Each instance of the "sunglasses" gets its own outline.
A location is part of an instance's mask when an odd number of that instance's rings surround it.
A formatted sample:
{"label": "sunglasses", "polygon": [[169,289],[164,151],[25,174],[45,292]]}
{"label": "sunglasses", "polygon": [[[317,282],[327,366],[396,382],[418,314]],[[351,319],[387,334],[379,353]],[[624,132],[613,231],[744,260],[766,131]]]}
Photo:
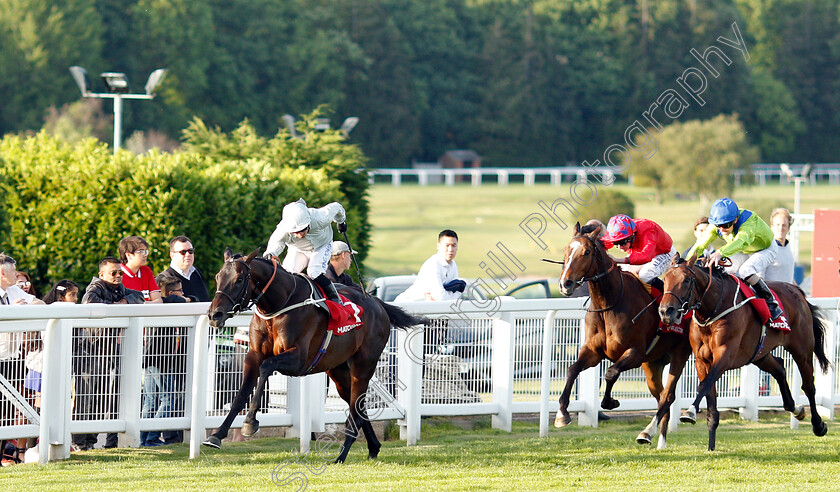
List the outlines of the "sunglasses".
{"label": "sunglasses", "polygon": [[730,222],[716,226],[719,228],[727,229],[733,227],[735,222],[736,221],[732,221]]}
{"label": "sunglasses", "polygon": [[614,243],[617,246],[622,246],[627,245],[632,243],[632,236],[621,240]]}
{"label": "sunglasses", "polygon": [[133,254],[138,255],[148,256],[149,253],[148,250],[142,249],[134,252]]}
{"label": "sunglasses", "polygon": [[108,272],[111,276],[115,277],[124,275],[124,272],[121,270],[116,270]]}
{"label": "sunglasses", "polygon": [[31,286],[31,282],[27,281],[21,281],[16,284],[21,288],[27,288]]}
{"label": "sunglasses", "polygon": [[185,256],[188,254],[194,254],[194,248],[189,248],[191,249],[187,249],[178,251],[173,251],[173,253],[179,253],[184,256]]}

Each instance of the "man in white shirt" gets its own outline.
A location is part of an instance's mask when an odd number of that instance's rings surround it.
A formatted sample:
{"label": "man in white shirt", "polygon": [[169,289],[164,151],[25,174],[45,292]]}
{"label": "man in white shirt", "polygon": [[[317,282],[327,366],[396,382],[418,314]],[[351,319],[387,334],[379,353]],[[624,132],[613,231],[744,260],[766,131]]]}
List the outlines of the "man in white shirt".
{"label": "man in white shirt", "polygon": [[431,256],[422,266],[413,284],[395,299],[396,302],[415,301],[428,301],[455,300],[459,298],[465,287],[464,281],[455,282],[458,278],[458,268],[454,260],[458,249],[458,236],[454,231],[447,229],[439,233],[437,245],[437,253]]}
{"label": "man in white shirt", "polygon": [[794,272],[795,262],[792,251],[791,244],[787,239],[792,220],[789,210],[785,208],[776,208],[771,212],[770,219],[770,224],[777,246],[777,254],[774,262],[767,267],[765,271],[765,281],[780,281],[794,283]]}
{"label": "man in white shirt", "polygon": [[[44,304],[41,300],[32,295],[25,292],[17,285],[17,280],[16,261],[10,256],[4,253],[0,253],[0,305],[11,305]],[[21,333],[2,333],[0,336],[0,360],[9,360],[21,358]]]}

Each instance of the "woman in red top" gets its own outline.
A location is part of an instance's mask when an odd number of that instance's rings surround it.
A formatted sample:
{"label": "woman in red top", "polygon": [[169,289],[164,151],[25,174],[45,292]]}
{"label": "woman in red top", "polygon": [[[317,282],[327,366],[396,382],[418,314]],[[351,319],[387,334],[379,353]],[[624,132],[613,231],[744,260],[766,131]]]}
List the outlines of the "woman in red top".
{"label": "woman in red top", "polygon": [[632,219],[626,215],[621,214],[611,218],[607,227],[607,235],[601,239],[607,249],[617,246],[629,255],[623,258],[610,257],[624,270],[637,274],[641,280],[662,290],[664,286],[658,277],[666,271],[676,253],[672,239],[659,225],[649,219]]}

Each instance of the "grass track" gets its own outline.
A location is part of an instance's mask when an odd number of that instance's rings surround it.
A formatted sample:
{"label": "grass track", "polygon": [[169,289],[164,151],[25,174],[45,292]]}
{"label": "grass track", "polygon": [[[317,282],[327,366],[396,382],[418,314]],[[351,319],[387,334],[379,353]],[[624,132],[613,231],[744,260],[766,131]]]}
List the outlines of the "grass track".
{"label": "grass track", "polygon": [[[718,451],[706,452],[706,425],[686,426],[671,434],[667,451],[636,445],[633,439],[647,421],[641,420],[614,419],[595,429],[572,426],[563,430],[552,429],[548,439],[538,439],[538,425],[517,422],[511,434],[487,428],[487,420],[475,430],[464,430],[442,419],[425,419],[422,440],[416,447],[406,447],[402,441],[386,441],[379,460],[367,461],[364,443],[354,445],[346,465],[330,465],[316,475],[300,464],[290,465],[280,477],[299,471],[309,479],[307,490],[400,491],[431,490],[473,491],[478,490],[698,490],[837,490],[840,479],[840,431],[830,423],[829,435],[816,439],[806,421],[798,430],[789,430],[787,414],[764,413],[760,423],[745,422],[733,416],[726,417],[718,431]],[[294,486],[279,487],[271,482],[272,469],[293,457],[295,439],[263,438],[244,443],[226,444],[220,451],[204,450],[200,460],[187,461],[187,445],[151,450],[132,449],[102,450],[73,454],[70,461],[41,467],[26,464],[0,470],[0,486],[9,491],[13,485],[40,490],[296,490]],[[320,468],[320,462],[313,459],[313,465]]]}

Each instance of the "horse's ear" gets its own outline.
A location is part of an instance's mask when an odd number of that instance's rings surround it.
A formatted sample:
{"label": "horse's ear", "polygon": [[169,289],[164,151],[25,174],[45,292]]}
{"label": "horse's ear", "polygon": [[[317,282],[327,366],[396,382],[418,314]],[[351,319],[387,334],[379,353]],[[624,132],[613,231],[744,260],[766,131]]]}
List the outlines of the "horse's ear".
{"label": "horse's ear", "polygon": [[579,221],[575,223],[574,234],[576,236],[580,235],[580,231],[581,227]]}
{"label": "horse's ear", "polygon": [[262,248],[258,248],[255,250],[246,257],[245,260],[246,263],[250,264],[253,259],[260,254]]}
{"label": "horse's ear", "polygon": [[224,261],[227,262],[233,259],[233,252],[230,247],[226,247],[223,254],[224,258]]}
{"label": "horse's ear", "polygon": [[675,256],[672,259],[671,266],[677,266],[680,262],[682,260],[681,256],[679,252],[677,252]]}
{"label": "horse's ear", "polygon": [[696,250],[693,255],[688,259],[688,263],[689,267],[693,267],[695,263],[697,260],[697,255]]}

